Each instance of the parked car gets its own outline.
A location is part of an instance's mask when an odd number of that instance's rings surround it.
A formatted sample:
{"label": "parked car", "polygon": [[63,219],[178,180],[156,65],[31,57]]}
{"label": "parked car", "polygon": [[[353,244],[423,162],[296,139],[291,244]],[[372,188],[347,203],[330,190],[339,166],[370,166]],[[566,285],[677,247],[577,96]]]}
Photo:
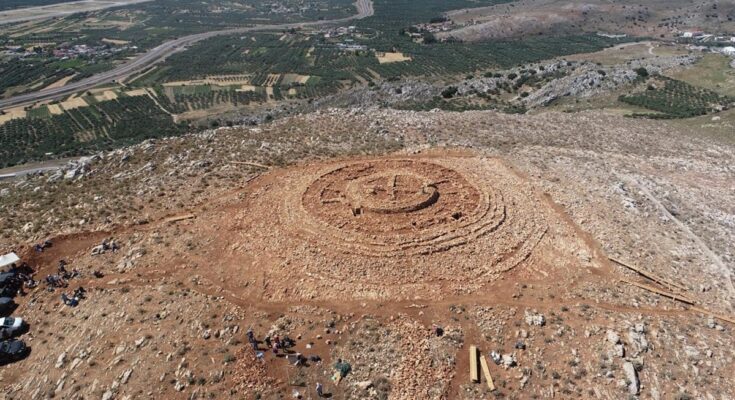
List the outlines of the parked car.
{"label": "parked car", "polygon": [[23,283],[19,278],[17,273],[11,272],[7,272],[5,273],[0,273],[0,287],[14,286],[18,286]]}
{"label": "parked car", "polygon": [[18,288],[12,287],[0,287],[0,297],[5,298],[12,298],[16,296],[18,292]]}
{"label": "parked car", "polygon": [[14,301],[11,297],[1,297],[0,300],[0,315],[5,315],[13,311],[14,310],[16,305]]}
{"label": "parked car", "polygon": [[23,341],[19,340],[8,340],[0,343],[0,364],[3,364],[16,361],[21,359],[26,356],[29,350]]}
{"label": "parked car", "polygon": [[6,317],[4,318],[0,318],[0,338],[5,339],[13,337],[18,335],[23,334],[28,325],[20,318],[16,317]]}

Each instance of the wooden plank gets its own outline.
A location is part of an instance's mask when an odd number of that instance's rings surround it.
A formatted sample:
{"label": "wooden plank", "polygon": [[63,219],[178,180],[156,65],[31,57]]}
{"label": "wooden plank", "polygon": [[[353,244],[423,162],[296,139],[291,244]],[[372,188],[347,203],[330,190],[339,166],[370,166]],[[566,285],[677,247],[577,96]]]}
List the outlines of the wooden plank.
{"label": "wooden plank", "polygon": [[495,390],[495,388],[493,380],[490,374],[490,373],[486,357],[481,355],[480,359],[480,363],[482,370],[484,376],[486,380],[488,388],[491,391]]}
{"label": "wooden plank", "polygon": [[735,318],[730,317],[719,314],[716,314],[697,306],[692,306],[691,309],[698,312],[711,316],[722,321],[728,322],[735,325]]}
{"label": "wooden plank", "polygon": [[656,293],[663,296],[668,297],[676,301],[679,301],[691,305],[695,304],[692,300],[677,294],[665,291],[652,286],[621,278],[620,281],[624,282],[629,284],[651,292]]}
{"label": "wooden plank", "polygon": [[649,272],[646,272],[638,268],[623,262],[619,260],[609,256],[609,259],[617,264],[629,269],[645,277],[658,283],[668,287],[671,290],[672,287],[683,291],[688,291],[688,289],[682,286],[655,275]]}
{"label": "wooden plank", "polygon": [[667,292],[654,287],[625,279],[620,279],[621,281],[652,292],[668,297],[686,304],[690,306],[689,309],[712,317],[735,325],[735,318],[715,313],[695,305],[694,302],[679,295]]}
{"label": "wooden plank", "polygon": [[175,216],[164,219],[166,220],[163,221],[167,223],[172,222],[176,222],[195,218],[195,215],[191,214],[187,214],[185,215]]}
{"label": "wooden plank", "polygon": [[469,351],[470,359],[469,365],[470,363],[470,378],[472,382],[478,383],[480,380],[479,374],[478,363],[479,355],[477,347],[471,344]]}

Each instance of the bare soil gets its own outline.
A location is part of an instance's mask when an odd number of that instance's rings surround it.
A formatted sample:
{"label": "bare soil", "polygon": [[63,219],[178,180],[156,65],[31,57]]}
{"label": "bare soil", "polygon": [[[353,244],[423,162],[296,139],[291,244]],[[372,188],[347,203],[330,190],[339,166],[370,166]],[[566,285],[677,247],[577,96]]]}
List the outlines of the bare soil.
{"label": "bare soil", "polygon": [[[731,237],[733,152],[730,144],[702,140],[677,125],[591,113],[514,116],[489,112],[423,113],[355,109],[326,111],[287,118],[262,127],[224,129],[152,142],[105,154],[80,177],[69,180],[34,175],[18,183],[0,182],[0,190],[13,189],[0,199],[5,250],[16,249],[36,270],[37,279],[54,273],[61,258],[80,273],[66,288],[48,292],[42,285],[21,297],[18,311],[32,326],[23,339],[33,347],[29,358],[0,369],[5,398],[284,398],[295,392],[312,399],[317,381],[336,399],[472,399],[494,397],[626,398],[733,397],[733,324],[620,279],[672,291],[608,260],[611,256],[675,282],[699,307],[725,317],[733,314]],[[496,352],[512,362],[489,363],[497,392],[469,381],[468,346],[477,345],[485,358]],[[244,335],[249,327],[261,341],[266,334],[294,337],[291,362],[258,344],[265,357],[260,362]],[[89,293],[75,308],[62,305],[58,296],[82,285]],[[352,372],[338,384],[331,380],[338,357],[352,364]],[[122,249],[92,256],[91,249],[112,237]],[[295,352],[322,358],[301,367],[292,366]],[[635,365],[639,394],[631,393],[627,364]],[[48,237],[54,245],[42,253],[33,252],[30,245]],[[24,229],[28,222],[42,222],[44,227]],[[434,324],[443,327],[443,336],[435,335]],[[64,212],[67,208],[83,210],[81,215]]]}

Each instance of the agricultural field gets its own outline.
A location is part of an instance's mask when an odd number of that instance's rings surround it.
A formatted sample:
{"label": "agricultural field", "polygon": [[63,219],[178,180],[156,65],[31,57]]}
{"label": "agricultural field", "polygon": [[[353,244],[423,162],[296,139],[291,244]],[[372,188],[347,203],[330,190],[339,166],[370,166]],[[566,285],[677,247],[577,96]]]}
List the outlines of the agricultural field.
{"label": "agricultural field", "polygon": [[[4,25],[0,25],[0,49],[12,49],[0,53],[0,95],[11,89],[7,94],[42,88],[49,83],[68,75],[75,74],[75,80],[83,79],[93,74],[111,69],[114,64],[158,45],[165,41],[191,34],[254,25],[342,18],[355,14],[355,8],[351,0],[312,0],[306,1],[284,0],[268,3],[252,0],[233,2],[221,0],[200,1],[188,0],[159,0],[115,8],[81,13],[51,20],[40,20]],[[75,65],[68,68],[56,64],[69,59],[75,61]],[[17,70],[23,73],[3,73]]]}
{"label": "agricultural field", "polygon": [[[89,91],[58,102],[38,106],[6,110],[5,114],[0,113],[0,146],[3,150],[0,154],[0,169],[20,163],[46,159],[50,156],[54,157],[71,156],[121,146],[148,138],[172,136],[188,131],[190,115],[200,115],[210,109],[240,109],[246,106],[264,104],[270,100],[275,101],[282,100],[289,94],[278,86],[273,88],[257,87],[232,82],[235,77],[211,77],[207,82],[219,81],[222,85],[181,83],[174,85],[161,85],[150,88],[126,89],[120,86],[105,87]],[[307,76],[294,75],[281,78],[295,83],[308,80]]]}
{"label": "agricultural field", "polygon": [[0,27],[0,45],[3,39],[13,39],[14,43],[38,42],[57,43],[74,39],[74,44],[97,44],[109,40],[126,42],[141,48],[150,48],[166,40],[190,34],[237,27],[250,26],[257,24],[295,22],[348,17],[356,12],[351,0],[311,0],[307,1],[283,0],[268,3],[252,0],[233,2],[222,0],[196,1],[192,0],[158,0],[128,6],[77,14],[49,21],[38,21],[8,25]]}
{"label": "agricultural field", "polygon": [[702,59],[690,68],[683,68],[671,74],[671,77],[688,83],[692,85],[702,87],[729,96],[735,97],[735,69],[730,67],[729,64],[732,60],[724,55],[716,54],[706,54]]}
{"label": "agricultural field", "polygon": [[735,100],[734,98],[723,96],[711,90],[696,87],[684,82],[664,77],[658,77],[647,82],[646,90],[634,94],[621,96],[619,101],[632,105],[655,111],[660,114],[637,114],[653,118],[686,118],[704,115],[729,108]]}
{"label": "agricultural field", "polygon": [[157,87],[155,89],[156,97],[159,103],[167,111],[174,114],[180,114],[197,110],[204,110],[222,105],[230,105],[236,107],[253,103],[262,103],[267,101],[265,89],[261,88],[243,89],[243,85],[222,86],[210,85],[197,85],[195,86],[179,86]]}
{"label": "agricultural field", "polygon": [[34,160],[46,159],[49,152],[56,157],[72,156],[132,144],[150,138],[173,136],[186,132],[187,124],[174,124],[172,116],[160,108],[150,96],[128,96],[123,94],[113,100],[96,101],[92,95],[76,99],[77,107],[66,105],[63,113],[59,114],[50,111],[57,105],[45,106],[29,110],[24,118],[10,120],[0,125],[0,168],[6,167]]}
{"label": "agricultural field", "polygon": [[407,77],[440,77],[496,68],[505,68],[582,51],[595,51],[619,42],[618,40],[592,35],[552,38],[540,38],[482,43],[448,43],[418,44],[406,39],[399,43],[402,53],[399,62],[382,62],[378,56],[383,40],[355,39],[358,43],[366,45],[367,51],[345,51],[340,49],[335,42],[310,33],[296,33],[284,41],[280,33],[260,34],[211,39],[195,45],[186,51],[171,56],[154,72],[134,81],[134,85],[144,87],[175,81],[203,79],[212,74],[220,75],[245,74],[250,76],[250,85],[264,86],[273,74],[311,76],[305,83],[286,79],[280,80],[278,86],[286,90],[294,89],[297,97],[312,97],[336,92],[344,87],[380,80],[395,80]]}
{"label": "agricultural field", "polygon": [[53,86],[63,80],[66,82],[79,80],[109,69],[114,65],[111,57],[97,58],[99,59],[82,58],[70,60],[62,60],[49,58],[40,56],[21,59],[10,59],[4,62],[0,61],[0,97],[6,97]]}

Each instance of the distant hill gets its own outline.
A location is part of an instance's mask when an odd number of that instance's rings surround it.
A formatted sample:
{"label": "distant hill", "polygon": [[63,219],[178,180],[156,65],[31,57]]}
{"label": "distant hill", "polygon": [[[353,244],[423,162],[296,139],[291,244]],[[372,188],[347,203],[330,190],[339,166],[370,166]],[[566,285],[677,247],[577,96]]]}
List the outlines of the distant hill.
{"label": "distant hill", "polygon": [[595,0],[584,1],[556,0],[522,0],[493,6],[453,11],[446,15],[460,27],[452,31],[436,34],[440,38],[453,37],[460,40],[475,41],[493,38],[522,37],[530,35],[562,34],[583,31],[590,32],[601,31],[611,33],[622,33],[634,36],[661,37],[670,37],[678,35],[681,31],[698,30],[716,34],[725,34],[735,32],[735,5],[731,2],[720,2],[713,0],[694,2],[687,0],[650,0],[643,2]]}

